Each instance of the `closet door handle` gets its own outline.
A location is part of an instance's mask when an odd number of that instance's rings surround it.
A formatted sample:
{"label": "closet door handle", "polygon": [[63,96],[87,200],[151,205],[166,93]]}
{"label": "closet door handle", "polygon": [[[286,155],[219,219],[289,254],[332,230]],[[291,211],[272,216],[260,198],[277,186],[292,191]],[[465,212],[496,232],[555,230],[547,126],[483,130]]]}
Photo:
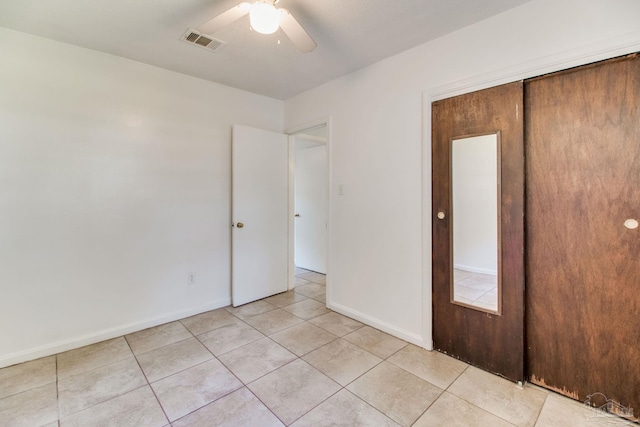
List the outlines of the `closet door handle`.
{"label": "closet door handle", "polygon": [[441,220],[443,220],[446,216],[444,212],[442,211],[441,211],[437,213],[437,218]]}
{"label": "closet door handle", "polygon": [[637,229],[639,225],[638,220],[634,219],[628,219],[624,222],[624,226],[628,229],[632,230],[633,229]]}

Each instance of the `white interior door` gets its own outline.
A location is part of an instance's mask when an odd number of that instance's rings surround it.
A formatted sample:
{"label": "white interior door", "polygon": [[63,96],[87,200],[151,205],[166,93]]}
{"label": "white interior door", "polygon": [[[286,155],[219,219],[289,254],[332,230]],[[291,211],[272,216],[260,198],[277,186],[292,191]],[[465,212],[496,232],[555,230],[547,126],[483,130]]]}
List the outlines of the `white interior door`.
{"label": "white interior door", "polygon": [[319,145],[297,144],[295,158],[295,266],[326,274],[328,193],[327,182],[327,150],[324,144]]}
{"label": "white interior door", "polygon": [[233,127],[232,150],[232,220],[234,224],[232,231],[232,304],[238,306],[285,291],[288,287],[287,278],[288,246],[288,144],[287,137],[282,134],[237,125]]}

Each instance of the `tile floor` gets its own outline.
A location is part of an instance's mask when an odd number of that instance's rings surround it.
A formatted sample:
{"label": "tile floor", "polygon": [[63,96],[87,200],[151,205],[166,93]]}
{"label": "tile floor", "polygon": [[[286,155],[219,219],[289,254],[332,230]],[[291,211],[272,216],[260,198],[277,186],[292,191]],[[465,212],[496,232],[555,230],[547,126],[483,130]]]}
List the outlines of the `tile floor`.
{"label": "tile floor", "polygon": [[470,272],[458,269],[454,269],[454,300],[460,302],[493,311],[497,311],[497,276]]}
{"label": "tile floor", "polygon": [[227,307],[96,344],[0,370],[0,426],[83,426],[159,426],[185,427],[204,426],[453,426],[597,426],[624,425],[621,420],[596,414],[583,405],[529,384],[522,389],[507,381],[437,352],[429,352],[329,310],[325,306],[324,275],[297,269],[296,289],[237,308]]}

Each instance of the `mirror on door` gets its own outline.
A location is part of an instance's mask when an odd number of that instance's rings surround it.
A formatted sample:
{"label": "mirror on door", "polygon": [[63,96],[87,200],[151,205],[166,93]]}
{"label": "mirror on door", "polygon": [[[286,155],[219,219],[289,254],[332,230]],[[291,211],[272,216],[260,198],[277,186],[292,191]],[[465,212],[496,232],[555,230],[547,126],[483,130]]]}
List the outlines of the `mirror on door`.
{"label": "mirror on door", "polygon": [[453,139],[451,143],[451,198],[452,202],[453,240],[452,254],[453,268],[450,302],[497,314],[501,313],[500,246],[500,133],[491,134]]}

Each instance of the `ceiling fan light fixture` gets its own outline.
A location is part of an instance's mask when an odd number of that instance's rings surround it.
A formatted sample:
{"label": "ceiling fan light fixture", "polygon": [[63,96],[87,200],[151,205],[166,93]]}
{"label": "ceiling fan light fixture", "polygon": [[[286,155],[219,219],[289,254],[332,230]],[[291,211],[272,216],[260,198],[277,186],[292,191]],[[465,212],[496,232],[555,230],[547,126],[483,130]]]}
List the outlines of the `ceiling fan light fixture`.
{"label": "ceiling fan light fixture", "polygon": [[249,14],[251,27],[256,31],[263,34],[271,34],[277,31],[279,27],[282,15],[281,11],[275,8],[273,4],[262,2],[257,2],[251,6],[251,10]]}
{"label": "ceiling fan light fixture", "polygon": [[292,15],[286,9],[277,9],[275,6],[280,0],[257,0],[252,3],[247,2],[243,2],[222,13],[196,28],[198,33],[208,35],[212,35],[226,26],[249,14],[251,28],[257,32],[265,34],[271,34],[281,29],[284,35],[288,37],[299,51],[303,53],[307,53],[312,51],[317,47],[316,43]]}

